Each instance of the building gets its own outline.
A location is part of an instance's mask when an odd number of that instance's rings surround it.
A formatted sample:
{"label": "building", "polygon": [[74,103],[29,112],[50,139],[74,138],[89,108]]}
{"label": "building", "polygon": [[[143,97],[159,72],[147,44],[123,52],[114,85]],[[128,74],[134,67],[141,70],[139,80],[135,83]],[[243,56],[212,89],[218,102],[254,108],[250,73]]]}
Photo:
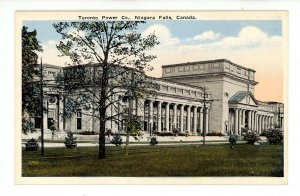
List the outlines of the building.
{"label": "building", "polygon": [[[165,131],[173,131],[176,129],[182,132],[188,132],[191,134],[198,134],[203,131],[203,123],[206,123],[205,132],[221,132],[227,134],[241,134],[243,129],[254,131],[260,133],[267,129],[276,127],[283,128],[283,104],[276,102],[262,102],[257,100],[254,95],[255,87],[258,83],[255,79],[255,70],[250,69],[236,64],[226,59],[213,60],[183,63],[182,64],[162,65],[162,78],[153,78],[158,85],[157,95],[152,97],[148,97],[144,100],[134,100],[132,113],[139,118],[142,125],[143,131],[151,133]],[[49,129],[52,124],[56,125],[59,130],[69,130],[75,132],[99,130],[99,122],[91,115],[84,114],[81,108],[78,108],[75,116],[69,119],[63,119],[60,114],[64,109],[64,104],[65,98],[61,94],[51,90],[55,84],[54,79],[57,74],[63,72],[66,68],[45,64],[43,68],[44,81],[49,81],[44,90],[47,94],[47,101],[46,106],[48,110],[43,120],[37,116],[33,118],[36,130],[40,128],[42,123],[44,123],[44,127]],[[118,121],[113,120],[107,121],[106,128],[110,129],[114,132],[124,130],[124,125],[122,119],[127,118],[123,115],[119,116],[120,110],[125,111],[127,103],[122,103],[120,108],[108,108],[108,115],[114,116],[118,112]],[[94,114],[94,111],[89,111],[89,114]],[[118,99],[116,96],[112,99]]]}

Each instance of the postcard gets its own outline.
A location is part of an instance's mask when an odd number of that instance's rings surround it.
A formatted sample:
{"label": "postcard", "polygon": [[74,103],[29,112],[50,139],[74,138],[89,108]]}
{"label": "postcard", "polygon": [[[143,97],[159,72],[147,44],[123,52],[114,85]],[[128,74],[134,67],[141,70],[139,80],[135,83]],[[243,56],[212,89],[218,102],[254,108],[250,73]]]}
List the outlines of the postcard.
{"label": "postcard", "polygon": [[15,172],[15,184],[287,184],[287,150],[287,123],[288,16],[288,11],[200,11],[76,11],[42,12],[18,11],[15,15],[15,107]]}

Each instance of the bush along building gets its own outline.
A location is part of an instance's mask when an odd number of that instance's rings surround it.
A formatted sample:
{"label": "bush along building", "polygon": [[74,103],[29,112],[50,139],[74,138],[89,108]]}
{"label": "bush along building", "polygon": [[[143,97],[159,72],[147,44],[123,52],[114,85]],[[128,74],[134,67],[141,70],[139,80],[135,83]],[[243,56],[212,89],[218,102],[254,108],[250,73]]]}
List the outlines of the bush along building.
{"label": "bush along building", "polygon": [[[216,60],[202,61],[167,65],[162,65],[162,78],[156,78],[146,77],[156,84],[155,94],[148,95],[141,98],[136,97],[130,101],[132,107],[128,107],[130,102],[124,100],[124,90],[115,88],[119,92],[110,97],[110,101],[118,104],[108,104],[107,115],[112,117],[106,121],[106,129],[115,132],[123,132],[125,129],[126,119],[128,119],[129,113],[140,123],[142,131],[150,133],[174,131],[194,135],[201,134],[205,126],[205,133],[214,132],[220,132],[224,134],[236,134],[241,135],[243,130],[254,131],[261,134],[264,130],[272,128],[278,128],[283,130],[283,115],[284,107],[283,103],[275,102],[266,102],[258,101],[254,95],[255,86],[259,83],[255,81],[255,70],[244,67],[225,59],[220,59]],[[78,107],[72,116],[67,118],[62,115],[66,110],[68,98],[75,96],[71,94],[66,95],[63,91],[57,91],[58,87],[62,87],[57,82],[56,78],[61,74],[66,72],[71,69],[76,69],[76,67],[68,67],[66,68],[47,64],[43,64],[44,96],[44,106],[47,110],[42,119],[38,116],[32,116],[31,119],[36,130],[40,130],[42,122],[45,130],[50,130],[50,127],[54,125],[58,131],[85,132],[95,131],[99,130],[99,121],[97,117],[97,110],[93,107]],[[98,66],[86,65],[88,77],[97,78],[97,74],[93,74]],[[202,125],[206,122],[206,126]]]}

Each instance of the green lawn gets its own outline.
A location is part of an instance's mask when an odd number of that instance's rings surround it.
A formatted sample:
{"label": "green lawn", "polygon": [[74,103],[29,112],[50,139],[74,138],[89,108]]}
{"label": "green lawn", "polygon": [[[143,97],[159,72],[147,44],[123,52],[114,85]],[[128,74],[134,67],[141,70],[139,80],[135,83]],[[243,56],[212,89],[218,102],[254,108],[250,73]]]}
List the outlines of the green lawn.
{"label": "green lawn", "polygon": [[185,147],[181,146],[171,147],[149,146],[130,148],[130,154],[126,157],[124,154],[124,148],[120,147],[107,147],[106,151],[107,155],[105,159],[101,160],[97,160],[97,147],[81,147],[76,149],[54,148],[46,148],[44,157],[40,157],[40,152],[31,152],[23,151],[22,158],[22,175],[25,176],[283,176],[283,146],[277,145],[253,146],[246,144],[239,144],[232,150],[229,145],[220,145],[200,147],[192,146]]}

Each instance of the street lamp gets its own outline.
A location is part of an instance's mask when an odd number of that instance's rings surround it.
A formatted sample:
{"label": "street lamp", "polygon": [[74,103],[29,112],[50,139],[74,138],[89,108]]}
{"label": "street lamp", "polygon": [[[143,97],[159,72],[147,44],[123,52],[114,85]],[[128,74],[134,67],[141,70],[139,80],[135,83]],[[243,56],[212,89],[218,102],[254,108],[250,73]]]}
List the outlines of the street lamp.
{"label": "street lamp", "polygon": [[204,87],[203,98],[203,104],[204,102],[203,109],[203,132],[202,130],[203,134],[203,146],[205,145],[205,141],[206,127],[206,120],[207,122],[206,116],[207,112],[207,108],[206,104],[210,101],[208,99],[207,101],[208,95],[208,93],[206,91],[206,87]]}

